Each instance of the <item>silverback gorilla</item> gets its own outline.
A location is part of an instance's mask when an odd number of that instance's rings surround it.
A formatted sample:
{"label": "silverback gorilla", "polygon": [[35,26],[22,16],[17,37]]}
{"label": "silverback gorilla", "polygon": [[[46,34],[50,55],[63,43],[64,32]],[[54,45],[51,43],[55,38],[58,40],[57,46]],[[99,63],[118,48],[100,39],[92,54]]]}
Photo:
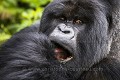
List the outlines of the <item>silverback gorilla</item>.
{"label": "silverback gorilla", "polygon": [[120,80],[120,20],[120,8],[119,10],[120,4],[120,0],[55,0],[46,7],[41,20],[40,23],[32,25],[32,26],[21,31],[15,34],[14,36],[1,46],[0,51],[0,80]]}

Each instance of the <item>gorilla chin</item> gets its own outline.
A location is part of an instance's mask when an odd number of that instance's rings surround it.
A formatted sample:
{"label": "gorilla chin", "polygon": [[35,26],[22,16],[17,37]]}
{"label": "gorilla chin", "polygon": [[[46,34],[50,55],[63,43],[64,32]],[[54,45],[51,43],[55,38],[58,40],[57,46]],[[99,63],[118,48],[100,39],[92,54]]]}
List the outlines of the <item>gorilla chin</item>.
{"label": "gorilla chin", "polygon": [[35,24],[17,33],[10,39],[0,47],[0,80],[120,80],[120,24],[120,0],[53,0],[45,9],[42,16],[40,23]]}

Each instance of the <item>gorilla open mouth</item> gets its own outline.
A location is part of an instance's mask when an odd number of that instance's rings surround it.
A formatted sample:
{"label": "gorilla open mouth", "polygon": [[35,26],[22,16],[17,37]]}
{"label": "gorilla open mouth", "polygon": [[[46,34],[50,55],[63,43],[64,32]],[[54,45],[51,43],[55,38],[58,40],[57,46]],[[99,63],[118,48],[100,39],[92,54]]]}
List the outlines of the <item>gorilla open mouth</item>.
{"label": "gorilla open mouth", "polygon": [[62,62],[66,62],[70,61],[73,57],[69,50],[68,50],[63,46],[60,45],[60,44],[53,42],[53,43],[55,46],[54,50],[55,54],[55,58],[56,57],[58,61]]}

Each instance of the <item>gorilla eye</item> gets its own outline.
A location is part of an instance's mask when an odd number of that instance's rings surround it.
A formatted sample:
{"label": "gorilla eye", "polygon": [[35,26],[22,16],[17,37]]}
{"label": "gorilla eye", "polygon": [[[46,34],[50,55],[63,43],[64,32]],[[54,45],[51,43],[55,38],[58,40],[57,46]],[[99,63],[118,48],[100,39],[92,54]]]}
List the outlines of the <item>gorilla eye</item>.
{"label": "gorilla eye", "polygon": [[67,19],[65,17],[61,17],[59,18],[61,21],[65,21]]}
{"label": "gorilla eye", "polygon": [[74,23],[77,24],[82,24],[82,21],[78,19],[79,20],[75,20]]}
{"label": "gorilla eye", "polygon": [[60,17],[60,20],[64,20],[66,19],[62,17],[61,19]]}

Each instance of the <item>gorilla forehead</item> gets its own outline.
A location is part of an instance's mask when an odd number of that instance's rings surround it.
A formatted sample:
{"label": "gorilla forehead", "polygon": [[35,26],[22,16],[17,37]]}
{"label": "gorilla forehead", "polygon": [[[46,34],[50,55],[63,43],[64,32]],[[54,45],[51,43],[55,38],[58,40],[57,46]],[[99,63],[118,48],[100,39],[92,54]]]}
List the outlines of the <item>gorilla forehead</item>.
{"label": "gorilla forehead", "polygon": [[104,2],[101,0],[57,0],[59,1],[55,0],[52,4],[52,5],[63,4],[65,6],[70,6],[75,8],[79,8],[80,6],[86,8],[97,8],[100,7],[98,8],[103,7],[107,7],[106,3],[108,3],[104,1]]}
{"label": "gorilla forehead", "polygon": [[109,13],[107,8],[108,8],[106,4],[105,6],[106,2],[104,2],[104,3],[99,0],[75,0],[77,1],[71,0],[60,0],[53,2],[53,3],[48,5],[46,9],[47,13],[50,12],[48,13],[53,13],[57,15],[63,14],[63,15],[67,17],[69,17],[73,16],[71,17],[75,16],[80,15],[78,16],[83,15],[81,16],[85,15],[83,16],[88,16],[88,17],[95,13],[95,12],[100,11],[105,14]]}

